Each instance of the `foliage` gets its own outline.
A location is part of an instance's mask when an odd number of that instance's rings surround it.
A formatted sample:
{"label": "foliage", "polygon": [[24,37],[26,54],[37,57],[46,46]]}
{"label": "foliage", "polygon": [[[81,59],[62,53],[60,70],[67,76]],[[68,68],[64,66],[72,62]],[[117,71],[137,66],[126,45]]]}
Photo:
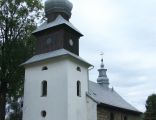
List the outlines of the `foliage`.
{"label": "foliage", "polygon": [[17,100],[19,96],[23,93],[24,68],[19,65],[22,63],[31,56],[34,52],[34,44],[35,40],[32,35],[31,37],[31,32],[35,29],[36,25],[36,20],[40,20],[38,19],[41,18],[42,14],[41,10],[43,7],[40,0],[0,0],[0,117],[1,115],[0,120],[4,120],[5,108],[6,103],[6,99],[11,98],[11,97]]}
{"label": "foliage", "polygon": [[153,94],[149,96],[146,102],[146,112],[144,114],[144,120],[156,120],[156,94]]}
{"label": "foliage", "polygon": [[7,116],[6,120],[22,120],[22,109],[23,103],[22,99],[18,99],[17,101],[13,100],[9,101],[7,108],[6,106],[7,112]]}

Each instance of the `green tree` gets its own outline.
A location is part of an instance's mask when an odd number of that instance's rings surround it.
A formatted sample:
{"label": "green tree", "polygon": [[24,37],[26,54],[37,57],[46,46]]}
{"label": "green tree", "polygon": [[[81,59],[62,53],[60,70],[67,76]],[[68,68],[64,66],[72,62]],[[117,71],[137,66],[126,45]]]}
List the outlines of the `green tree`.
{"label": "green tree", "polygon": [[22,120],[22,112],[23,100],[19,98],[18,101],[13,100],[9,101],[8,105],[7,106],[9,107],[6,107],[7,111],[7,116],[6,120]]}
{"label": "green tree", "polygon": [[144,114],[144,120],[156,120],[156,94],[153,94],[149,96],[146,102],[146,112]]}
{"label": "green tree", "polygon": [[36,20],[40,18],[42,14],[41,10],[43,7],[40,0],[0,0],[0,120],[4,120],[5,118],[5,108],[7,100],[11,98],[16,99],[23,93],[24,68],[19,66],[22,63],[32,55],[34,51],[34,39],[31,35],[31,32],[35,29],[36,25]]}

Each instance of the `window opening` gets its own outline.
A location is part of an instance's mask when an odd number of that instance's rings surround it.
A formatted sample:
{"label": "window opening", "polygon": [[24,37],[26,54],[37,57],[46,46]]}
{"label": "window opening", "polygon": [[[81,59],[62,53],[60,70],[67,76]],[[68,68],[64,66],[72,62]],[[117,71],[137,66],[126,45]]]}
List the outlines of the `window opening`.
{"label": "window opening", "polygon": [[77,71],[81,72],[81,68],[79,67],[77,67]]}
{"label": "window opening", "polygon": [[46,66],[42,67],[42,70],[48,70],[48,68],[49,67]]}
{"label": "window opening", "polygon": [[43,81],[42,84],[42,96],[47,96],[47,81]]}
{"label": "window opening", "polygon": [[42,111],[41,112],[41,116],[45,118],[46,116],[46,111],[44,110]]}
{"label": "window opening", "polygon": [[77,81],[77,96],[81,97],[81,82],[79,81]]}
{"label": "window opening", "polygon": [[125,117],[124,115],[124,120],[128,120],[126,115]]}
{"label": "window opening", "polygon": [[110,120],[114,120],[114,113],[111,112],[110,115]]}

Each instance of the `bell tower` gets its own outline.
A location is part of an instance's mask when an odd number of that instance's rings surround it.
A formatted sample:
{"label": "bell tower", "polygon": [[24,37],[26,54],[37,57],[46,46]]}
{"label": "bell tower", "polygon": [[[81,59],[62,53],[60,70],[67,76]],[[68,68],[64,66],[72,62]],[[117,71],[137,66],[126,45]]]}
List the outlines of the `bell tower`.
{"label": "bell tower", "polygon": [[67,0],[47,0],[45,3],[45,15],[47,19],[47,21],[39,27],[33,33],[33,34],[37,39],[36,50],[36,54],[40,54],[48,52],[53,51],[60,49],[65,49],[77,55],[79,55],[79,39],[82,35],[69,21],[69,20],[71,16],[71,11],[73,6],[72,3]]}
{"label": "bell tower", "polygon": [[31,58],[24,63],[23,64],[25,68],[24,96],[23,116],[23,120],[87,120],[86,95],[88,91],[88,68],[92,65],[82,59],[79,55],[79,39],[82,35],[70,22],[69,20],[71,16],[72,4],[67,0],[47,0],[45,3],[45,13],[47,20],[32,33],[37,38],[36,47],[36,54]]}

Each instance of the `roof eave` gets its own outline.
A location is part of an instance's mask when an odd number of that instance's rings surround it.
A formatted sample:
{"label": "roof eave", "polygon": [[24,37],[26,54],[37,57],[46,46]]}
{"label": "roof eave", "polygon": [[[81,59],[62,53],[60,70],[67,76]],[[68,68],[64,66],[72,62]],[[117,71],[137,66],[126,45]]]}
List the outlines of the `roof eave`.
{"label": "roof eave", "polygon": [[68,56],[75,59],[80,61],[81,62],[85,64],[89,67],[92,66],[91,64],[85,61],[78,58],[73,55],[69,54],[64,54],[56,56],[43,59],[31,62],[26,62],[20,65],[21,66],[26,66],[31,64],[38,63],[44,60],[48,60],[57,58],[58,57]]}
{"label": "roof eave", "polygon": [[65,23],[61,23],[61,24],[56,25],[52,27],[48,27],[44,29],[41,30],[37,30],[37,29],[32,32],[33,36],[34,35],[41,32],[46,31],[46,30],[58,27],[64,25],[75,31],[80,37],[84,36],[82,33],[76,30]]}

